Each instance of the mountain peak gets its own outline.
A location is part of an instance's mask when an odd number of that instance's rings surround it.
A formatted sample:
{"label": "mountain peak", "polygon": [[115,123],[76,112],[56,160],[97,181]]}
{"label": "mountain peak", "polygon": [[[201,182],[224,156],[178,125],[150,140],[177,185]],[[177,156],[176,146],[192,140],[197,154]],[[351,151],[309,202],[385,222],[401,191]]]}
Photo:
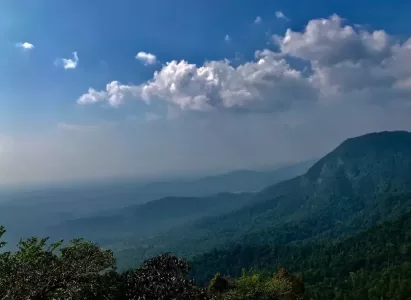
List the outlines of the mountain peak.
{"label": "mountain peak", "polygon": [[[350,138],[346,140],[342,143],[335,149],[341,151],[341,147],[345,150],[355,150],[351,149],[356,147],[379,148],[385,148],[402,147],[411,144],[411,133],[406,131],[384,131],[382,132],[378,132],[370,133],[356,137]],[[362,148],[363,151],[368,149]]]}
{"label": "mountain peak", "polygon": [[409,155],[411,152],[411,133],[404,131],[384,131],[386,132],[371,133],[348,139],[342,143],[335,149],[325,156],[310,168],[304,177],[309,180],[307,181],[320,183],[328,179],[334,180],[343,177],[351,181],[361,178],[366,178],[373,181],[380,180],[389,176],[402,176],[404,180],[409,177],[408,171],[411,166],[411,159]]}

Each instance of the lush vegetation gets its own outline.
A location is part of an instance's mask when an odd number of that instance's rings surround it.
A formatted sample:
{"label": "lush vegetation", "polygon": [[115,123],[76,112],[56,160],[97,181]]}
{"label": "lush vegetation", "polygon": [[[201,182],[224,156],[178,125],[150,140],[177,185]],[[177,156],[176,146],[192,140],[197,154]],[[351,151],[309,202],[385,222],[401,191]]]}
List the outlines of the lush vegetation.
{"label": "lush vegetation", "polygon": [[[265,299],[291,300],[304,299],[304,286],[302,281],[282,270],[275,277],[265,278],[257,274],[243,274],[239,279],[229,280],[218,276],[211,281],[209,288],[201,288],[196,286],[193,280],[188,279],[189,267],[186,261],[167,254],[160,255],[145,262],[139,268],[120,273],[116,271],[115,260],[111,251],[102,249],[92,243],[79,239],[74,240],[67,245],[63,245],[61,241],[49,244],[47,239],[32,238],[20,241],[17,252],[0,252],[0,299],[5,300],[98,300],[105,299],[110,300],[165,299],[179,299],[184,300],[193,299],[202,300],[213,299],[232,300]],[[0,239],[4,233],[4,228],[0,226]],[[0,248],[4,247],[6,243],[0,242]],[[227,282],[222,288],[221,281]]]}
{"label": "lush vegetation", "polygon": [[274,246],[270,245],[235,245],[201,255],[193,259],[193,267],[192,274],[200,283],[204,283],[210,279],[216,271],[231,276],[239,276],[243,268],[262,271],[285,266],[291,271],[300,274],[303,278],[313,299],[408,299],[411,295],[411,212],[407,212],[394,220],[385,222],[373,228],[346,238],[335,241],[321,241]]}
{"label": "lush vegetation", "polygon": [[307,299],[304,293],[305,291],[303,280],[289,273],[286,269],[281,269],[273,276],[266,276],[256,273],[248,273],[244,270],[239,278],[230,280],[217,274],[212,278],[208,286],[208,290],[216,299],[235,300],[256,300],[254,299],[267,300],[283,299],[292,300],[300,300]]}

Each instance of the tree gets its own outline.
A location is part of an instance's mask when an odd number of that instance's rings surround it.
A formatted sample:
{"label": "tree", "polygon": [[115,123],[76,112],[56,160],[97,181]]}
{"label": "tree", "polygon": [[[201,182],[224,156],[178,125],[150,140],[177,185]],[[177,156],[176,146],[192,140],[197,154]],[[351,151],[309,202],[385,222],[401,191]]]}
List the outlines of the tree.
{"label": "tree", "polygon": [[[111,251],[101,249],[97,245],[77,238],[64,247],[62,241],[50,244],[47,239],[30,238],[19,242],[18,249],[15,253],[7,252],[0,254],[0,300],[21,300],[72,299],[111,299],[106,282],[115,270],[115,260]],[[1,226],[0,233],[0,239],[5,231]],[[4,247],[5,243],[1,242],[0,246]]]}
{"label": "tree", "polygon": [[256,299],[263,300],[301,300],[305,299],[304,292],[304,285],[302,281],[295,276],[290,274],[284,269],[280,269],[276,275],[266,278],[259,273],[250,274],[243,270],[242,276],[231,283],[227,280],[225,280],[218,275],[216,275],[210,283],[209,288],[215,294],[218,299],[225,300],[252,300]]}
{"label": "tree", "polygon": [[226,278],[217,273],[211,280],[209,284],[208,288],[211,293],[217,294],[221,294],[226,292],[230,290],[234,287],[232,283]]}
{"label": "tree", "polygon": [[211,299],[207,294],[205,289],[196,287],[193,280],[186,279],[190,268],[186,261],[170,255],[171,254],[164,254],[145,262],[141,268],[127,272],[125,276],[126,299],[132,300],[143,299],[177,299],[181,300],[196,299]]}

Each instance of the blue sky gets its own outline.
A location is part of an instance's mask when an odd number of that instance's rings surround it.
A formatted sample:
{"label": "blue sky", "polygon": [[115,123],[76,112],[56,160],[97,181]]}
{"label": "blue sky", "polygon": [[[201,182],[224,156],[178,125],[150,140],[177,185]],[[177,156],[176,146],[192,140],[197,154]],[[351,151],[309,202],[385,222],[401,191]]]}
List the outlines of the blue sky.
{"label": "blue sky", "polygon": [[[299,0],[277,1],[190,1],[186,0],[120,1],[103,1],[3,0],[0,7],[0,182],[7,183],[131,175],[156,177],[166,173],[209,172],[258,167],[319,156],[333,147],[343,138],[373,130],[411,129],[407,119],[410,76],[407,70],[410,56],[407,42],[411,35],[410,3],[406,1],[307,1]],[[72,66],[64,68],[64,59]],[[348,118],[357,118],[347,124]]]}

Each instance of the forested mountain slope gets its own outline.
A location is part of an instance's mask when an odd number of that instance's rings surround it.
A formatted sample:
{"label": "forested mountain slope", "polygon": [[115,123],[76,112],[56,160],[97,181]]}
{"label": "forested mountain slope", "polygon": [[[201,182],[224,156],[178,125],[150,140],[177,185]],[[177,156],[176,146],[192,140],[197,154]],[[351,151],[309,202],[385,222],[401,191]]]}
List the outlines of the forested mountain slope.
{"label": "forested mountain slope", "polygon": [[117,252],[121,262],[126,265],[128,261],[138,261],[148,256],[165,251],[172,251],[180,255],[191,256],[211,248],[229,243],[257,244],[283,244],[315,238],[334,238],[373,226],[379,222],[403,212],[411,203],[411,133],[399,131],[368,134],[347,140],[311,167],[306,174],[274,185],[256,194],[254,202],[249,205],[234,212],[215,217],[210,217],[144,241],[135,240],[129,242],[132,246]]}
{"label": "forested mountain slope", "polygon": [[240,275],[243,268],[261,271],[268,271],[284,266],[302,276],[309,289],[312,297],[316,299],[405,299],[411,295],[411,209],[401,216],[344,239],[340,239],[336,241],[313,241],[305,243],[295,243],[284,245],[247,245],[241,244],[228,246],[224,249],[215,249],[210,252],[197,256],[192,260],[193,268],[192,275],[198,282],[203,283],[207,281],[217,272],[225,275],[236,276]]}

